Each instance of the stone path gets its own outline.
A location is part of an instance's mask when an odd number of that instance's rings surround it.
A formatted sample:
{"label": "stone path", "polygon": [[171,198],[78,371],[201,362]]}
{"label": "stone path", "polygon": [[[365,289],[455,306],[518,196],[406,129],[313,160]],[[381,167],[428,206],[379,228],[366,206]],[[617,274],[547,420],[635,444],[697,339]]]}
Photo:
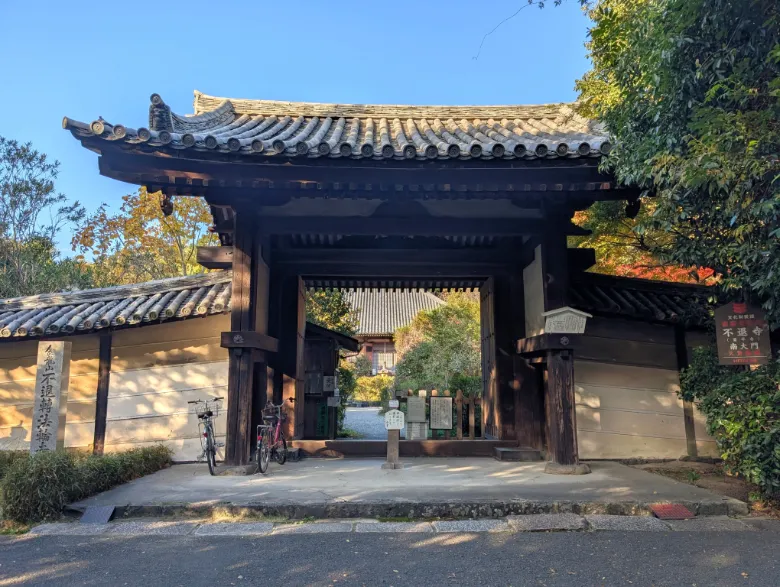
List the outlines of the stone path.
{"label": "stone path", "polygon": [[351,407],[346,409],[344,424],[345,428],[350,429],[361,434],[361,439],[368,440],[387,440],[387,432],[384,427],[384,419],[378,415],[380,408],[376,407],[369,407],[361,408]]}
{"label": "stone path", "polygon": [[780,533],[780,521],[761,518],[731,518],[723,516],[711,516],[682,521],[663,521],[653,517],[637,516],[554,514],[536,514],[493,519],[477,519],[438,521],[415,521],[383,522],[375,520],[334,520],[293,523],[173,521],[148,520],[118,521],[105,524],[88,524],[62,522],[44,524],[34,527],[29,533],[33,535],[65,535],[180,536],[184,535],[205,536],[248,536],[335,533],[436,533],[440,534],[459,533],[508,533],[564,531],[670,531],[765,532]]}

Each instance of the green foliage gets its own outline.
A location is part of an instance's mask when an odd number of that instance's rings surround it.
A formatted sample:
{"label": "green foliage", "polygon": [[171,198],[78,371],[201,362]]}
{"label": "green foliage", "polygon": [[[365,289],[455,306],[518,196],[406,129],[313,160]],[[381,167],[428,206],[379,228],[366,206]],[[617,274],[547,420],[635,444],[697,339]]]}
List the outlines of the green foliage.
{"label": "green foliage", "polygon": [[390,398],[391,392],[393,388],[394,379],[391,375],[383,374],[373,376],[362,376],[357,379],[357,389],[353,398],[359,401],[374,402],[381,402],[386,403]]}
{"label": "green foliage", "polygon": [[340,405],[337,410],[337,434],[340,434],[344,429],[344,421],[346,410],[346,405],[354,396],[357,386],[357,378],[355,372],[354,366],[345,360],[342,359],[339,364],[337,377],[341,400]]}
{"label": "green foliage", "polygon": [[356,357],[354,364],[355,370],[355,374],[359,377],[367,376],[371,375],[372,366],[371,362],[365,354],[361,354]]}
{"label": "green foliage", "polygon": [[0,451],[0,482],[4,478],[9,468],[17,461],[26,459],[29,455],[29,451],[23,450],[4,451]]}
{"label": "green foliage", "polygon": [[681,395],[685,400],[693,401],[706,417],[708,431],[715,438],[726,467],[759,487],[768,497],[780,495],[780,360],[772,360],[769,365],[750,370],[744,370],[719,365],[714,347],[696,348],[691,365],[681,374]]}
{"label": "green foliage", "polygon": [[456,385],[469,386],[463,388],[464,393],[474,393],[478,391],[481,372],[480,343],[479,339],[480,325],[479,301],[472,295],[461,293],[448,295],[446,304],[432,310],[419,312],[410,325],[396,330],[395,337],[396,349],[399,358],[396,365],[396,386],[400,389],[457,389]]}
{"label": "green foliage", "polygon": [[589,47],[594,68],[578,82],[582,114],[604,122],[616,145],[604,164],[623,184],[640,186],[656,196],[653,211],[634,228],[638,235],[665,234],[670,238],[650,245],[651,252],[662,261],[685,267],[710,268],[720,276],[719,284],[729,296],[744,295],[762,303],[774,324],[780,322],[780,161],[780,41],[780,4],[774,0],[602,0],[590,4],[590,17],[594,20]]}
{"label": "green foliage", "polygon": [[348,336],[354,336],[357,331],[358,323],[357,314],[349,303],[343,290],[318,290],[307,292],[306,303],[306,317],[308,321],[323,327],[339,332]]}
{"label": "green foliage", "polygon": [[56,192],[55,183],[59,170],[59,162],[49,160],[46,155],[34,150],[30,143],[23,144],[0,136],[0,298],[22,296],[71,289],[79,289],[91,286],[93,274],[80,260],[62,259],[53,244],[62,228],[79,222],[84,217],[84,208],[77,202],[70,202],[63,194]]}
{"label": "green foliage", "polygon": [[47,451],[14,459],[0,485],[0,494],[2,498],[3,518],[17,522],[34,522],[58,517],[65,505],[144,475],[152,473],[170,465],[172,452],[166,446],[159,445],[99,456],[62,451]]}

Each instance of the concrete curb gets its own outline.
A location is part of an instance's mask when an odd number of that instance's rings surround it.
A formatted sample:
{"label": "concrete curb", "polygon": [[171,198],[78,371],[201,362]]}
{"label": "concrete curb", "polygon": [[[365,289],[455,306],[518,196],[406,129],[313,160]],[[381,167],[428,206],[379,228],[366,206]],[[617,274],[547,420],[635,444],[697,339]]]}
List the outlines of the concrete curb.
{"label": "concrete curb", "polygon": [[[442,518],[464,519],[481,518],[501,518],[513,515],[570,513],[584,515],[651,516],[650,503],[642,502],[590,502],[513,500],[509,501],[463,501],[451,502],[441,501],[419,502],[349,502],[293,503],[163,503],[143,505],[121,505],[116,508],[116,519],[138,517],[183,516],[211,517],[215,514],[224,513],[234,516],[258,515],[296,520],[311,518],[319,519],[380,518],[400,518],[419,519]],[[748,505],[738,500],[726,499],[693,502],[689,501],[676,502],[686,507],[698,516],[742,516],[748,514]],[[70,512],[82,512],[83,508],[70,506]]]}

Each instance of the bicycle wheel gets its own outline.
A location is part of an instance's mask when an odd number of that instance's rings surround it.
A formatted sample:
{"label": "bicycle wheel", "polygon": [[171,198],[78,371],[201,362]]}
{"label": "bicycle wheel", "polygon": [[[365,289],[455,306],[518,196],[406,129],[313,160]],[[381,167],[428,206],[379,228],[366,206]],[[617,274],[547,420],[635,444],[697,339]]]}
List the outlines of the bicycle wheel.
{"label": "bicycle wheel", "polygon": [[216,467],[216,448],[213,436],[213,431],[209,428],[207,439],[206,458],[210,474],[210,475],[214,476]]}
{"label": "bicycle wheel", "polygon": [[276,460],[279,465],[284,465],[287,459],[287,446],[286,439],[281,435],[279,443],[276,448],[275,453]]}
{"label": "bicycle wheel", "polygon": [[256,460],[259,472],[264,474],[267,472],[270,459],[270,449],[268,443],[267,435],[263,433],[256,452]]}

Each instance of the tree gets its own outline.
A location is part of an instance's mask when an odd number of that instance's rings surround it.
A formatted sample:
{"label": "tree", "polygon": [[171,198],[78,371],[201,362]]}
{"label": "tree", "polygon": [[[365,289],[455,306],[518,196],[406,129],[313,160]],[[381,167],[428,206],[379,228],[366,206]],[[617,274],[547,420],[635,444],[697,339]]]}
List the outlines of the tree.
{"label": "tree", "polygon": [[710,269],[683,267],[661,258],[657,255],[657,251],[671,246],[673,239],[671,235],[663,231],[650,229],[639,230],[639,226],[646,226],[655,209],[655,201],[650,199],[645,201],[635,218],[629,218],[626,213],[624,201],[608,201],[596,202],[589,209],[575,213],[574,219],[575,223],[591,231],[591,235],[579,237],[570,237],[570,242],[579,247],[593,248],[596,254],[596,263],[593,272],[613,275],[676,282],[709,282],[714,272]]}
{"label": "tree", "polygon": [[306,306],[307,321],[352,337],[357,333],[358,321],[358,316],[347,299],[343,290],[327,290],[307,291]]}
{"label": "tree", "polygon": [[85,210],[77,201],[72,202],[63,194],[56,191],[55,184],[59,170],[59,161],[49,161],[46,155],[35,150],[29,142],[23,144],[0,136],[0,298],[28,295],[90,286],[91,275],[84,263],[70,259],[61,259],[54,244],[61,229],[82,219]]}
{"label": "tree", "polygon": [[172,215],[165,216],[160,205],[161,193],[150,193],[142,186],[138,191],[124,196],[119,213],[111,215],[105,204],[100,206],[96,212],[82,221],[72,240],[73,249],[92,257],[101,286],[134,283],[169,277],[190,275],[205,272],[204,268],[196,262],[197,247],[215,244],[217,236],[207,230],[212,220],[207,204],[199,197],[179,197],[175,199]]}
{"label": "tree", "polygon": [[480,389],[481,361],[479,336],[480,328],[479,301],[469,294],[455,293],[447,295],[447,303],[432,310],[419,312],[408,326],[402,327],[395,332],[395,343],[398,360],[396,364],[396,387],[402,389],[455,389],[459,386],[466,393],[478,393]]}
{"label": "tree", "polygon": [[623,183],[646,189],[645,196],[654,196],[652,210],[634,229],[639,236],[661,231],[669,239],[650,247],[651,253],[663,261],[685,267],[710,268],[716,273],[720,287],[730,297],[748,298],[761,303],[775,325],[780,323],[780,127],[780,4],[773,0],[602,0],[588,7],[595,26],[591,29],[589,47],[594,68],[578,82],[582,114],[604,122],[616,146],[603,165]]}

